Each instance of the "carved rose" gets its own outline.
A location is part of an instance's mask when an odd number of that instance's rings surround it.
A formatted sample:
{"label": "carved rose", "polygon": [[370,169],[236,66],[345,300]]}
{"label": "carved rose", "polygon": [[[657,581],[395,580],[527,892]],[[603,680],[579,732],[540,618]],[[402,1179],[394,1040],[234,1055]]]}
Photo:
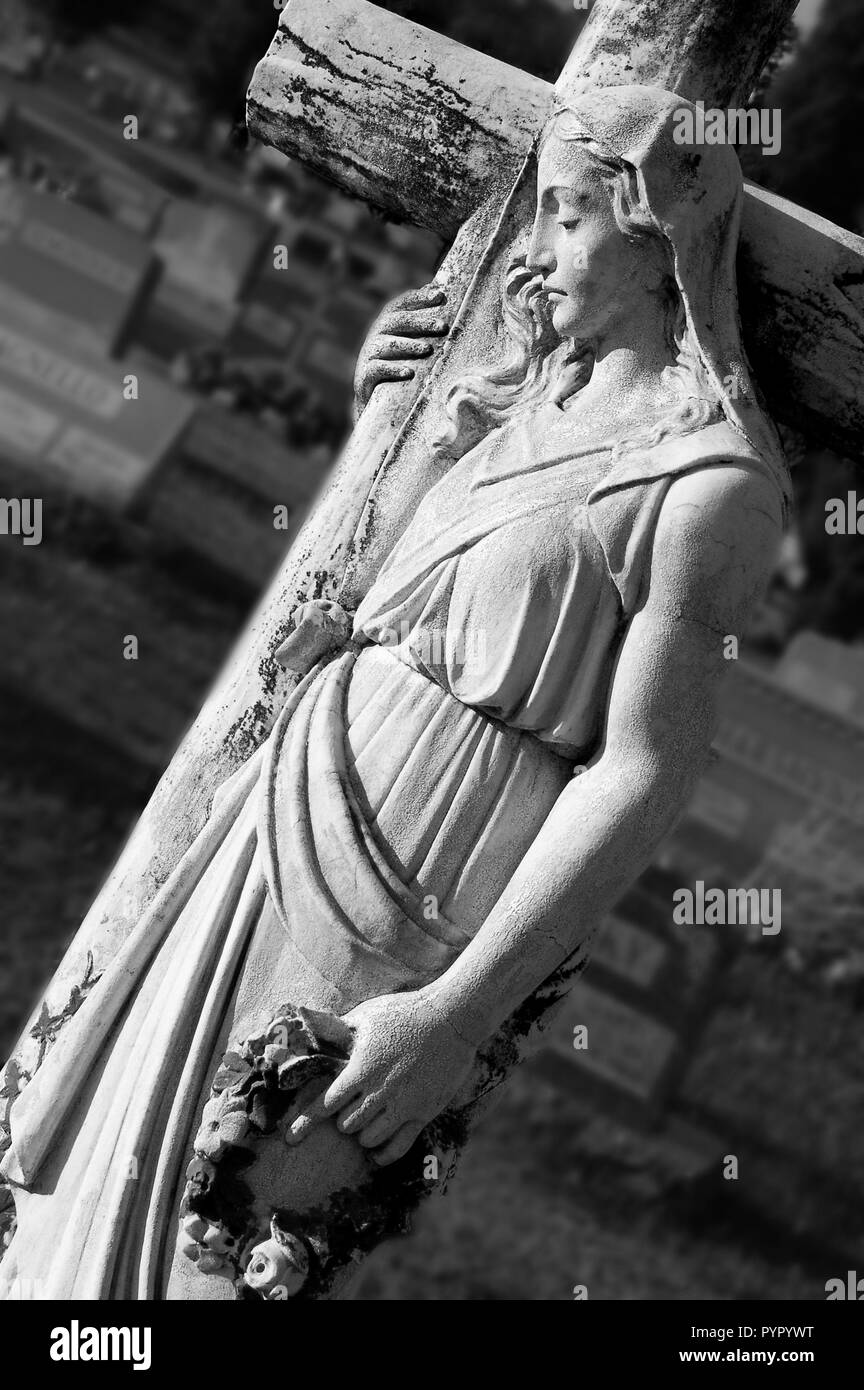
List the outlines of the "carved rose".
{"label": "carved rose", "polygon": [[196,1264],[200,1273],[231,1279],[235,1278],[236,1268],[231,1256],[238,1242],[223,1223],[210,1221],[194,1213],[188,1213],[181,1221],[179,1248],[188,1259]]}
{"label": "carved rose", "polygon": [[243,1278],[247,1286],[263,1297],[272,1300],[291,1297],[303,1287],[308,1273],[308,1256],[301,1242],[289,1234],[281,1234],[279,1239],[272,1238],[258,1245],[253,1250]]}
{"label": "carved rose", "polygon": [[204,1158],[196,1155],[189,1164],[186,1171],[187,1182],[186,1193],[187,1198],[202,1198],[208,1194],[212,1186],[216,1171],[214,1166]]}

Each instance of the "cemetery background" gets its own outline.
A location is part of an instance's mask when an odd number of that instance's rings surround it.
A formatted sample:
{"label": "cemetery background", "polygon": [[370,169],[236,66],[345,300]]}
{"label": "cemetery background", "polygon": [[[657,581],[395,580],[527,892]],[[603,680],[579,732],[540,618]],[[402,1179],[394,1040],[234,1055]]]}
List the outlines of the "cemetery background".
{"label": "cemetery background", "polygon": [[[250,69],[276,27],[272,5],[214,4],[193,61],[194,100],[185,55],[201,24],[197,4],[53,4],[32,24],[7,0],[0,86],[0,262],[0,329],[95,372],[135,372],[159,398],[165,437],[155,444],[117,434],[84,449],[79,403],[0,367],[0,493],[45,498],[45,536],[39,548],[0,538],[0,843],[0,1051],[10,1042],[77,925],[291,533],[273,528],[273,507],[284,506],[295,528],[347,426],[354,355],[380,304],[432,275],[442,246],[429,234],[386,224],[296,166],[232,137]],[[744,648],[718,745],[722,754],[684,822],[607,931],[586,980],[546,1054],[518,1077],[469,1154],[448,1201],[421,1219],[417,1236],[380,1254],[363,1284],[364,1298],[561,1299],[585,1283],[592,1298],[823,1298],[825,1280],[854,1266],[864,1224],[860,1171],[864,938],[859,860],[864,734],[863,566],[859,537],[825,536],[824,502],[856,486],[852,465],[803,440],[788,440],[800,458],[798,521],[773,588]],[[784,150],[775,162],[744,152],[747,175],[857,231],[864,229],[862,157],[854,136],[864,50],[855,0],[826,0],[819,25],[762,97],[783,110]],[[519,2],[447,7],[408,0],[385,6],[551,79],[583,16],[552,2],[534,7],[528,46]],[[745,939],[732,928],[670,928],[671,889],[682,884],[760,881],[784,887],[784,927],[778,938]],[[600,1074],[571,1044],[575,1019],[619,1039],[614,1066]],[[49,261],[61,245],[68,273],[52,281]],[[123,141],[123,118],[139,115],[139,140]],[[123,660],[125,634],[139,637],[139,660]],[[38,424],[60,415],[65,446]],[[739,1157],[739,1180],[721,1177],[727,1154]],[[288,247],[286,270],[273,269],[273,244]]]}

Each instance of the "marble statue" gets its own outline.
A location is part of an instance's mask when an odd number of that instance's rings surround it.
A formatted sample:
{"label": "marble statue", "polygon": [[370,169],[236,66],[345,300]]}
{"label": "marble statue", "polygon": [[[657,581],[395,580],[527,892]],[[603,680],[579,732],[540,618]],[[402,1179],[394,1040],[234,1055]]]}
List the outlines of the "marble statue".
{"label": "marble statue", "polygon": [[[289,674],[289,693],[269,735],[217,792],[204,827],[117,952],[103,961],[13,1106],[2,1172],[14,1195],[18,1223],[1,1266],[4,1280],[40,1280],[47,1299],[328,1299],[347,1295],[363,1256],[406,1225],[416,1204],[451,1171],[468,1129],[511,1063],[513,1039],[585,964],[592,935],[682,811],[709,756],[727,635],[740,633],[772,570],[790,498],[786,465],[740,346],[735,274],[743,189],[739,162],[731,148],[676,143],[683,98],[655,86],[587,88],[552,113],[538,153],[536,213],[500,289],[510,357],[453,384],[433,444],[441,470],[352,611],[329,597],[300,604],[276,659]],[[439,283],[397,301],[374,328],[358,366],[358,411],[386,384],[407,383],[449,328],[447,291]]]}

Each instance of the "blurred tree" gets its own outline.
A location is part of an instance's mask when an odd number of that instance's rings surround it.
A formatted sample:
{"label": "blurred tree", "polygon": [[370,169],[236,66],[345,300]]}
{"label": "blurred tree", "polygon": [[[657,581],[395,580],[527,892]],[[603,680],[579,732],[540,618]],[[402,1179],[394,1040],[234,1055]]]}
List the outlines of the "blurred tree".
{"label": "blurred tree", "polygon": [[778,72],[767,96],[768,103],[782,110],[782,147],[779,156],[747,160],[747,170],[758,182],[842,225],[858,230],[864,220],[864,144],[860,138],[864,121],[864,35],[861,0],[827,0],[821,19],[809,39],[801,46],[794,61]]}

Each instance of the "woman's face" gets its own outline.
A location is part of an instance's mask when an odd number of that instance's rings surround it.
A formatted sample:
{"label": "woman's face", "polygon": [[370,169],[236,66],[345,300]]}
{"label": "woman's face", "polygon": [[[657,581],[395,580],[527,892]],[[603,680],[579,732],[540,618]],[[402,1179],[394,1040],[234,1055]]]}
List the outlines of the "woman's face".
{"label": "woman's face", "polygon": [[646,300],[659,283],[659,260],[655,240],[634,242],[623,235],[615,219],[610,191],[591,157],[580,143],[552,137],[545,142],[539,161],[537,211],[527,258],[528,269],[542,277],[553,308],[553,326],[560,337],[597,342],[622,313],[629,318],[648,307]]}

